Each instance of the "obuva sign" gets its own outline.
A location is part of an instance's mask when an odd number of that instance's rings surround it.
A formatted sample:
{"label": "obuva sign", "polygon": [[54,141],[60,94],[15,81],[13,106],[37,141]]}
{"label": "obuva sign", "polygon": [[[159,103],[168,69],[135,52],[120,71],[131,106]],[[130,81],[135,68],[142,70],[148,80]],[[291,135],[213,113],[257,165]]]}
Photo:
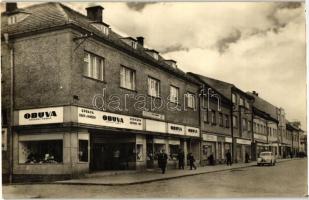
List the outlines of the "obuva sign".
{"label": "obuva sign", "polygon": [[104,116],[102,117],[104,121],[118,123],[124,123],[124,121],[122,117],[118,117],[106,115],[102,115]]}
{"label": "obuva sign", "polygon": [[63,107],[52,107],[48,108],[33,109],[25,110],[20,110],[19,113],[19,125],[28,125],[43,124],[58,123],[62,123],[63,121]]}
{"label": "obuva sign", "polygon": [[49,112],[38,112],[28,113],[24,114],[24,118],[27,119],[33,120],[40,119],[49,119],[54,116],[55,117],[57,117],[57,115],[56,111],[53,111]]}

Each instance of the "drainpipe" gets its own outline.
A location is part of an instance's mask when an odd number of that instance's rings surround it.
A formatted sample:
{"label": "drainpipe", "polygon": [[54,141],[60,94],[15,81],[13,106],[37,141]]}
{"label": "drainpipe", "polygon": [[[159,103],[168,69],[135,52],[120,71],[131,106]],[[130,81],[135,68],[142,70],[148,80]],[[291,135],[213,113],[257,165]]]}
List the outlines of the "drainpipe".
{"label": "drainpipe", "polygon": [[10,53],[10,114],[9,137],[9,142],[10,146],[9,151],[9,182],[12,183],[13,177],[13,136],[14,116],[14,84],[14,52],[13,43],[9,41],[9,37],[8,33],[4,33],[4,39],[9,49]]}

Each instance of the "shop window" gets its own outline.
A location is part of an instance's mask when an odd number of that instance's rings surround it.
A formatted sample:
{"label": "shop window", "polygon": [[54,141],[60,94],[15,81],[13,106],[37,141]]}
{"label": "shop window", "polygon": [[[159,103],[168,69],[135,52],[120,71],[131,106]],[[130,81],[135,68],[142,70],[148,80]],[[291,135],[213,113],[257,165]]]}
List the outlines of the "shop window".
{"label": "shop window", "polygon": [[154,160],[157,160],[158,158],[158,156],[162,149],[166,149],[166,145],[164,144],[154,144]]}
{"label": "shop window", "polygon": [[84,162],[88,162],[88,140],[79,140],[79,161]]}
{"label": "shop window", "polygon": [[125,67],[121,67],[120,76],[120,86],[127,89],[134,90],[135,90],[135,71],[131,69]]}
{"label": "shop window", "polygon": [[143,145],[141,144],[137,144],[136,147],[136,160],[139,161],[143,161]]}
{"label": "shop window", "polygon": [[179,145],[174,145],[170,144],[169,147],[169,159],[172,160],[177,160],[177,158],[179,151]]}
{"label": "shop window", "polygon": [[84,57],[84,64],[83,75],[91,78],[103,81],[104,79],[104,59],[91,53],[85,52]]}
{"label": "shop window", "polygon": [[61,140],[47,140],[43,141],[25,141],[19,142],[19,163],[35,164],[39,164],[62,163],[63,161],[63,141]]}

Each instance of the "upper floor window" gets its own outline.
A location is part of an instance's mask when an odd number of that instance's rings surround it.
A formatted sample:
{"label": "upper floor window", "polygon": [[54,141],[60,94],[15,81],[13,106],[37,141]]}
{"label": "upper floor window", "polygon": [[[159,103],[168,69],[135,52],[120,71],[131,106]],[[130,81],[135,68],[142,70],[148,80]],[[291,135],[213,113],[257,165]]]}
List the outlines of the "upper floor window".
{"label": "upper floor window", "polygon": [[247,121],[244,117],[242,120],[242,127],[243,131],[246,131],[247,129]]}
{"label": "upper floor window", "polygon": [[170,86],[170,101],[174,103],[178,103],[179,99],[179,88],[172,86]]}
{"label": "upper floor window", "polygon": [[120,86],[127,89],[134,90],[135,90],[135,71],[131,69],[125,67],[121,67],[120,76]]}
{"label": "upper floor window", "polygon": [[236,104],[237,102],[236,95],[234,94],[232,94],[232,103]]}
{"label": "upper floor window", "polygon": [[253,122],[253,131],[256,132],[257,128],[256,129],[256,124],[257,123]]}
{"label": "upper floor window", "polygon": [[185,95],[187,96],[187,107],[191,108],[195,108],[196,104],[195,99],[195,95],[189,92]]}
{"label": "upper floor window", "polygon": [[219,113],[219,125],[222,126],[223,126],[223,114],[221,113]]}
{"label": "upper floor window", "polygon": [[208,116],[208,109],[205,109],[205,111],[203,117],[204,122],[208,122],[209,121]]}
{"label": "upper floor window", "polygon": [[15,15],[11,15],[13,16],[9,16],[8,19],[8,25],[14,24],[17,23],[17,16]]}
{"label": "upper floor window", "polygon": [[225,115],[225,127],[228,128],[229,128],[229,115]]}
{"label": "upper floor window", "polygon": [[148,94],[151,96],[156,97],[160,97],[160,81],[151,77],[148,77]]}
{"label": "upper floor window", "polygon": [[239,100],[239,105],[242,106],[244,106],[244,100],[241,96]]}
{"label": "upper floor window", "polygon": [[248,121],[247,126],[247,130],[250,131],[251,131],[251,121]]}
{"label": "upper floor window", "polygon": [[104,59],[91,53],[85,52],[84,57],[84,62],[83,75],[89,77],[100,80],[104,81]]}
{"label": "upper floor window", "polygon": [[233,116],[232,120],[233,118],[233,127],[236,128],[238,127],[237,118],[237,116]]}
{"label": "upper floor window", "polygon": [[247,100],[245,100],[245,108],[249,109],[249,104]]}
{"label": "upper floor window", "polygon": [[213,110],[211,113],[211,124],[216,124],[216,112]]}
{"label": "upper floor window", "polygon": [[93,24],[94,27],[100,31],[105,35],[109,35],[109,29],[108,25],[100,24]]}

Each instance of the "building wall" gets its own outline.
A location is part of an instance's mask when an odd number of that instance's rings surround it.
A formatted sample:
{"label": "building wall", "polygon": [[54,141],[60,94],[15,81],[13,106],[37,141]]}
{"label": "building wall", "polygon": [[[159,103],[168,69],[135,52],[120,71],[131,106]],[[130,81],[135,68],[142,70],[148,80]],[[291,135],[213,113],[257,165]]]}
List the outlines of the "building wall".
{"label": "building wall", "polygon": [[[118,50],[88,38],[83,44],[78,47],[72,54],[73,59],[72,72],[72,95],[76,95],[79,96],[78,104],[87,107],[93,107],[92,103],[94,95],[103,94],[104,89],[105,98],[106,102],[110,102],[109,99],[112,95],[117,95],[120,103],[120,110],[114,109],[110,106],[106,106],[106,111],[118,113],[135,116],[142,116],[142,111],[133,108],[137,101],[133,98],[131,98],[127,95],[143,95],[146,99],[146,108],[150,111],[165,115],[165,121],[199,127],[199,114],[197,109],[185,108],[187,111],[172,111],[168,106],[176,106],[172,104],[168,104],[168,97],[170,94],[170,84],[179,87],[180,97],[179,101],[181,109],[184,110],[185,102],[184,94],[189,91],[196,94],[199,86],[187,82],[161,69],[156,68],[138,60]],[[85,50],[86,51],[93,53],[105,59],[105,80],[103,81],[93,80],[82,75],[82,70],[84,63],[83,59]],[[150,76],[159,80],[161,85],[161,98],[164,102],[161,108],[151,110],[151,103],[150,96],[148,96],[147,79]],[[120,88],[120,70],[121,66],[125,66],[136,71],[136,90],[132,91],[127,89]],[[156,105],[160,105],[159,99],[156,99]]]}

